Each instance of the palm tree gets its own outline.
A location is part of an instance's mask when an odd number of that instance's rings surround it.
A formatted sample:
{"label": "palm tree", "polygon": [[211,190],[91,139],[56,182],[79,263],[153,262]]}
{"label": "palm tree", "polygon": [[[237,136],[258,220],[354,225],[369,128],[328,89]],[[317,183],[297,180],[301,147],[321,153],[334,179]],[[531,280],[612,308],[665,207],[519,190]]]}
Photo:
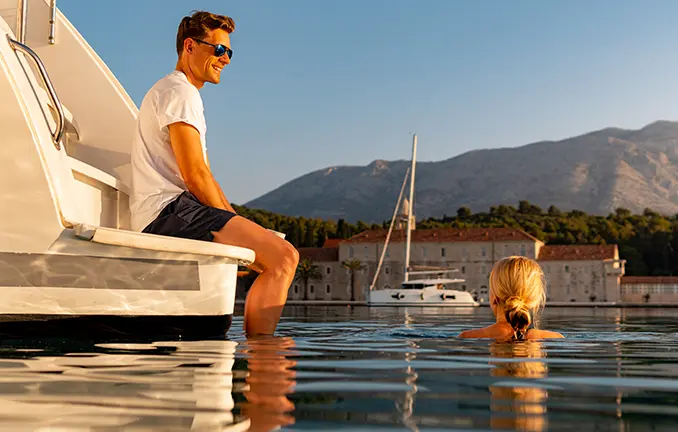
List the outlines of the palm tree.
{"label": "palm tree", "polygon": [[355,259],[353,259],[342,262],[342,267],[350,271],[351,287],[351,301],[355,301],[355,273],[357,270],[361,270],[365,268],[359,260]]}
{"label": "palm tree", "polygon": [[303,282],[304,288],[304,300],[308,300],[308,284],[309,280],[320,280],[322,277],[319,266],[315,265],[309,258],[305,257],[300,260],[296,271],[295,280],[299,280]]}

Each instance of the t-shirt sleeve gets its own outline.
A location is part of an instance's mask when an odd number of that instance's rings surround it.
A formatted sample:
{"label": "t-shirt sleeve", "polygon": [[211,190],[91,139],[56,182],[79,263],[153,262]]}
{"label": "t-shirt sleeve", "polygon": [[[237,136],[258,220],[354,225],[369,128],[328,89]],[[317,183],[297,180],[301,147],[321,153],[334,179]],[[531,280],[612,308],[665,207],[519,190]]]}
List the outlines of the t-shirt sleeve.
{"label": "t-shirt sleeve", "polygon": [[194,93],[183,87],[175,87],[165,91],[158,96],[157,114],[160,128],[163,128],[173,123],[184,122],[193,126],[200,132],[202,128],[201,121],[203,114],[203,107],[200,99]]}

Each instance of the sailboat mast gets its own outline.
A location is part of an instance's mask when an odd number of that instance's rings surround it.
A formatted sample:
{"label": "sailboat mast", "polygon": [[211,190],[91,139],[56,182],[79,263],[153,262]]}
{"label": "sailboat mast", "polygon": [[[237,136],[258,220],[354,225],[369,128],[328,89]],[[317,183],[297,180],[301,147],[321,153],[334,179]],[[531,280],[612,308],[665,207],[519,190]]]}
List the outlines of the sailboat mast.
{"label": "sailboat mast", "polygon": [[405,252],[405,265],[404,280],[409,281],[410,253],[412,222],[412,213],[414,194],[415,175],[416,157],[417,139],[417,135],[414,133],[413,140],[410,183],[409,200],[409,206],[407,214],[408,219],[407,222],[406,247]]}

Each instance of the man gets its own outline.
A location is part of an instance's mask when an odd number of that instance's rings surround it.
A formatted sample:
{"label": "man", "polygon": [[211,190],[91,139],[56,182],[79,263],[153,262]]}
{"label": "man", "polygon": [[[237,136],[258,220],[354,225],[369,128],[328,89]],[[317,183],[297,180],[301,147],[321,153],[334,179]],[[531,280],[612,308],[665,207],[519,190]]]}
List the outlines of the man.
{"label": "man", "polygon": [[161,79],[148,91],[141,104],[131,157],[132,167],[132,194],[130,204],[133,229],[147,233],[217,242],[252,249],[257,256],[252,268],[260,273],[249,292],[245,307],[244,329],[248,335],[272,334],[276,327],[298,264],[298,252],[290,243],[244,217],[238,216],[212,175],[207,157],[205,139],[206,127],[200,90],[206,82],[219,84],[222,69],[229,64],[232,56],[230,36],[236,26],[230,17],[200,11],[182,19],[178,29],[176,44],[178,59],[175,70]]}

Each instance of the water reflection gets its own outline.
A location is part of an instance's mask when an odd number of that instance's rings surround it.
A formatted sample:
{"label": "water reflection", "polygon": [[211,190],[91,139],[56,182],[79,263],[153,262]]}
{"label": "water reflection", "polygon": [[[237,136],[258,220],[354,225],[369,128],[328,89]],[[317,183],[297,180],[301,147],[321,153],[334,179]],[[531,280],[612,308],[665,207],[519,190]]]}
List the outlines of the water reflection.
{"label": "water reflection", "polygon": [[294,424],[294,417],[288,413],[294,410],[295,404],[287,397],[292,393],[295,383],[296,373],[294,369],[296,362],[288,358],[293,354],[292,350],[295,346],[293,339],[288,337],[271,337],[267,338],[251,339],[243,343],[242,351],[247,359],[247,373],[245,380],[247,387],[242,394],[246,400],[241,407],[241,413],[249,418],[251,422],[251,431],[267,431],[280,427]]}
{"label": "water reflection", "polygon": [[[21,347],[5,351],[0,362],[0,419],[2,427],[64,429],[111,427],[139,430],[178,430],[263,431],[294,424],[294,417],[288,414],[295,406],[288,397],[295,384],[294,361],[286,358],[293,353],[294,341],[290,338],[276,338],[244,341],[241,345],[230,340],[132,343],[71,344],[65,341],[53,341],[46,343],[22,343]],[[233,396],[243,400],[237,407]],[[236,369],[236,349],[240,358]],[[61,344],[58,354],[52,349]]]}
{"label": "water reflection", "polygon": [[494,367],[489,374],[494,377],[507,378],[517,378],[518,380],[509,379],[496,381],[489,386],[491,397],[491,427],[496,428],[506,428],[529,431],[541,431],[546,429],[546,402],[548,395],[547,390],[537,383],[529,381],[546,376],[548,368],[545,362],[540,361],[545,355],[540,342],[534,341],[495,343],[490,344],[490,353],[493,358],[490,362]]}
{"label": "water reflection", "polygon": [[[669,316],[644,315],[640,310],[602,310],[546,311],[542,325],[568,334],[565,340],[504,343],[456,338],[460,330],[492,320],[490,310],[477,308],[475,315],[457,315],[450,310],[421,314],[416,309],[344,308],[287,310],[278,329],[281,336],[247,340],[237,329],[228,334],[230,340],[174,341],[150,341],[131,338],[124,344],[67,339],[23,340],[4,339],[0,347],[0,430],[87,430],[238,431],[347,429],[448,430],[610,430],[678,430],[678,357],[678,309]],[[242,329],[242,318],[237,318],[232,328]]]}
{"label": "water reflection", "polygon": [[[66,341],[49,341],[31,344],[22,343],[22,347],[4,355],[0,367],[2,374],[0,381],[0,415],[3,427],[21,429],[46,430],[114,427],[147,430],[158,428],[165,430],[195,430],[216,429],[230,431],[248,430],[249,420],[233,414],[233,366],[236,343],[229,341],[181,342],[161,342],[145,344],[71,344]],[[55,355],[55,348],[62,351]]]}

